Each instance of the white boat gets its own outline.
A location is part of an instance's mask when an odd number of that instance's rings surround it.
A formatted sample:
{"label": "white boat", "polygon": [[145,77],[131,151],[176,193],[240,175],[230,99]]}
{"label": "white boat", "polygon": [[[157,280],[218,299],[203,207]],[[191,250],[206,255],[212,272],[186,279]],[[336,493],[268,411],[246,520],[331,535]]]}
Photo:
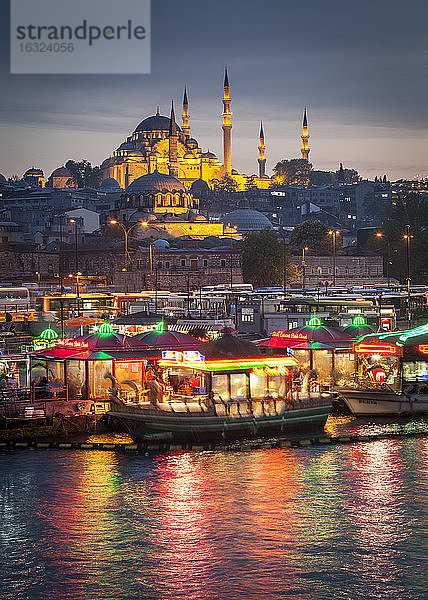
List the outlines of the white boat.
{"label": "white boat", "polygon": [[380,389],[363,389],[341,388],[339,392],[352,414],[359,417],[366,416],[412,416],[428,414],[428,394],[413,394],[395,393],[391,391]]}
{"label": "white boat", "polygon": [[423,415],[428,414],[428,324],[410,330],[387,333],[373,333],[362,338],[354,345],[355,359],[355,380],[335,389],[355,416],[388,416]]}

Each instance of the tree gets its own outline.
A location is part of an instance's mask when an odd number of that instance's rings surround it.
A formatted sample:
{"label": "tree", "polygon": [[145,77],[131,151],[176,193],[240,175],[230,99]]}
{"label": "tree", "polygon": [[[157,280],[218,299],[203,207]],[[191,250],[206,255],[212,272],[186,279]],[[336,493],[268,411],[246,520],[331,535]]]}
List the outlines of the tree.
{"label": "tree", "polygon": [[340,163],[340,168],[336,171],[335,176],[335,181],[339,183],[356,183],[361,180],[361,178],[358,173],[355,169],[344,169],[342,163]]}
{"label": "tree", "polygon": [[228,175],[224,175],[220,180],[211,180],[210,183],[214,191],[222,191],[230,193],[237,191],[238,185],[236,181],[232,177]]}
{"label": "tree", "polygon": [[[297,246],[301,248],[307,247],[318,252],[331,252],[332,242],[329,233],[329,227],[320,221],[305,221],[300,224],[295,226],[290,236],[289,241],[290,245]],[[341,245],[341,240],[340,236],[337,236],[336,241],[336,249]]]}
{"label": "tree", "polygon": [[101,180],[101,171],[99,167],[92,167],[91,163],[86,160],[83,160],[78,162],[71,160],[67,161],[65,166],[70,172],[72,176],[72,179],[76,186],[80,188],[85,187],[89,187],[96,188],[100,186]]}
{"label": "tree", "polygon": [[312,170],[309,175],[311,185],[326,185],[334,183],[335,179],[335,173],[331,171]]}
{"label": "tree", "polygon": [[312,164],[303,159],[289,159],[291,160],[284,159],[276,164],[273,170],[279,183],[283,185],[297,184],[298,185],[306,185],[309,183],[310,173],[312,169]]}
{"label": "tree", "polygon": [[262,286],[283,285],[284,269],[285,262],[286,282],[288,284],[296,279],[296,268],[290,261],[287,248],[274,231],[266,229],[262,231],[248,233],[245,237],[243,243],[243,270],[244,280],[258,286]]}
{"label": "tree", "polygon": [[419,193],[411,192],[406,196],[396,200],[392,206],[387,209],[385,218],[383,222],[383,236],[378,239],[379,243],[377,248],[390,263],[390,273],[405,283],[407,276],[407,245],[405,237],[406,231],[406,225],[410,225],[410,272],[412,283],[425,282],[428,274],[428,199],[421,197]]}

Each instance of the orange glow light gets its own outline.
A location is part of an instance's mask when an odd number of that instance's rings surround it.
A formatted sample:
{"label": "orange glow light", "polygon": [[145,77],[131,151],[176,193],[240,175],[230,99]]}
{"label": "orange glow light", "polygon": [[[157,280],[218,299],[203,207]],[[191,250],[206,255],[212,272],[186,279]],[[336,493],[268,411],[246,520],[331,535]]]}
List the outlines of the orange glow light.
{"label": "orange glow light", "polygon": [[355,353],[360,354],[370,354],[393,355],[400,355],[400,349],[396,346],[392,344],[388,344],[378,343],[374,344],[366,343],[359,343],[354,346]]}

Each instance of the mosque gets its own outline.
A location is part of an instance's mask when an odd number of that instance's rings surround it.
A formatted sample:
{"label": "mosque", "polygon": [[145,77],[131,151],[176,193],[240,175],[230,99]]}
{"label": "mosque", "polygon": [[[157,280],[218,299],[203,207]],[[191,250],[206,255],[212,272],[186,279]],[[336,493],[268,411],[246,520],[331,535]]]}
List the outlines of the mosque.
{"label": "mosque", "polygon": [[[222,122],[223,140],[223,164],[211,151],[203,152],[199,142],[190,134],[190,119],[188,95],[185,87],[182,110],[182,123],[181,127],[176,123],[173,103],[169,118],[160,114],[158,109],[157,113],[140,122],[133,133],[101,165],[103,179],[114,178],[124,190],[135,180],[142,176],[156,172],[173,176],[179,179],[187,189],[193,192],[212,186],[226,176],[231,177],[236,183],[238,191],[245,190],[248,185],[266,190],[273,182],[266,174],[265,139],[262,123],[260,128],[259,143],[258,176],[247,176],[239,173],[232,168],[232,121],[231,102],[228,72],[225,68]],[[305,111],[302,140],[304,145],[303,156],[307,161],[309,156],[306,111]]]}

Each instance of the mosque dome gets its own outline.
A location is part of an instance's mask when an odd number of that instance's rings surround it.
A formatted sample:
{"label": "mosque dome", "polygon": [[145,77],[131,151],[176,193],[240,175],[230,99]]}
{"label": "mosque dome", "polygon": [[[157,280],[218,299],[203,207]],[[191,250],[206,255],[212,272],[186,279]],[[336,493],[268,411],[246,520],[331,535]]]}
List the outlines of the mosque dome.
{"label": "mosque dome", "polygon": [[220,221],[226,225],[235,226],[239,232],[257,231],[274,228],[272,224],[267,217],[258,211],[250,209],[237,209],[221,218]]}
{"label": "mosque dome", "polygon": [[134,148],[133,144],[128,142],[123,142],[117,149],[117,151],[128,150],[133,150]]}
{"label": "mosque dome", "polygon": [[182,191],[187,191],[183,183],[173,176],[161,173],[156,170],[152,173],[144,175],[136,179],[127,187],[126,192],[129,194],[137,194],[143,192],[148,192],[165,191],[169,192]]}
{"label": "mosque dome", "polygon": [[170,245],[168,241],[163,239],[158,239],[152,243],[152,247],[153,246],[158,249],[166,249],[170,248]]}
{"label": "mosque dome", "polygon": [[27,170],[24,175],[24,179],[26,177],[39,176],[44,177],[43,169],[35,168],[34,167]]}
{"label": "mosque dome", "polygon": [[69,170],[65,167],[59,167],[52,172],[51,177],[71,177],[71,174]]}
{"label": "mosque dome", "polygon": [[206,217],[203,215],[198,214],[198,215],[195,216],[194,220],[196,221],[203,222],[207,221]]}
{"label": "mosque dome", "polygon": [[114,160],[113,159],[109,157],[110,158],[106,158],[101,164],[100,168],[103,169],[108,168],[112,163],[113,165]]}
{"label": "mosque dome", "polygon": [[191,193],[204,192],[209,192],[210,188],[206,181],[202,179],[198,179],[193,182],[190,188]]}
{"label": "mosque dome", "polygon": [[103,189],[111,189],[109,190],[121,189],[119,184],[116,179],[109,177],[105,179],[102,182],[100,187]]}
{"label": "mosque dome", "polygon": [[[135,132],[165,131],[169,132],[170,126],[170,118],[168,117],[157,114],[157,115],[152,116],[145,119],[136,127]],[[181,131],[180,127],[176,123],[177,131]]]}
{"label": "mosque dome", "polygon": [[190,148],[196,148],[198,145],[198,141],[193,138],[188,138],[186,142],[186,145]]}
{"label": "mosque dome", "polygon": [[186,159],[191,159],[195,158],[193,154],[191,152],[187,152],[185,153],[183,158]]}
{"label": "mosque dome", "polygon": [[209,152],[202,153],[201,156],[203,158],[216,159],[217,157],[212,152],[208,151]]}

